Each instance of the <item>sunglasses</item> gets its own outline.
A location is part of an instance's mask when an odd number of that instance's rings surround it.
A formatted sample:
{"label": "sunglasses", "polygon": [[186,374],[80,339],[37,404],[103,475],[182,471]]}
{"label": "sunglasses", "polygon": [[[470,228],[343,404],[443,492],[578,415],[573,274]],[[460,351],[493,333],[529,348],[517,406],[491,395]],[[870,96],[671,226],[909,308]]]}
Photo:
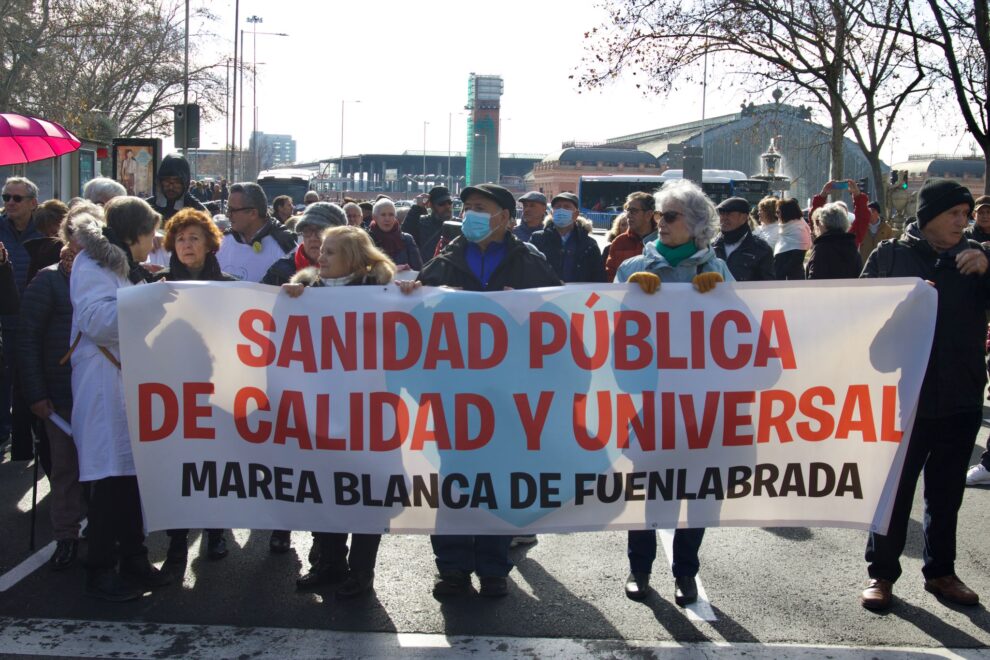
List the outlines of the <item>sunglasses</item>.
{"label": "sunglasses", "polygon": [[432,205],[435,206],[445,206],[452,205],[452,200],[447,200],[445,201],[433,202]]}
{"label": "sunglasses", "polygon": [[13,201],[16,203],[20,203],[26,199],[30,199],[34,196],[25,196],[5,193],[0,196],[4,202],[8,202]]}
{"label": "sunglasses", "polygon": [[668,211],[659,213],[660,218],[667,224],[669,224],[675,221],[680,217],[685,215],[681,212]]}

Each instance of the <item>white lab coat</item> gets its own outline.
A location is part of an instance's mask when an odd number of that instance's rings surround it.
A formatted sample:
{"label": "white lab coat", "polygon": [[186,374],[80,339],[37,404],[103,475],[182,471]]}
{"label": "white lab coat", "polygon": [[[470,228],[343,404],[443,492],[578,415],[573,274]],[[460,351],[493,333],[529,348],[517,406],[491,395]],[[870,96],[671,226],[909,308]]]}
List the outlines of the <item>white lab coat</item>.
{"label": "white lab coat", "polygon": [[71,358],[73,403],[72,428],[79,459],[80,481],[93,481],[114,476],[132,476],[136,474],[128,430],[121,371],[99,350],[102,345],[119,360],[117,294],[119,288],[134,286],[129,280],[101,266],[83,251],[74,260],[70,281],[70,297],[73,308],[71,337],[73,341],[82,333]]}

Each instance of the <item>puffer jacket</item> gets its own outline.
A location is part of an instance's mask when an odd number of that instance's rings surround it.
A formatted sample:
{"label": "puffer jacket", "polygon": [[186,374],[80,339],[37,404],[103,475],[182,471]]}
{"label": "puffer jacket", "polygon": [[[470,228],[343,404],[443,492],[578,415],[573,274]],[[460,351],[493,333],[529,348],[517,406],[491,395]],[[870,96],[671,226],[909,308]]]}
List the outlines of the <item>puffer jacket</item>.
{"label": "puffer jacket", "polygon": [[58,263],[40,270],[27,287],[22,298],[17,356],[23,395],[29,404],[49,399],[57,410],[71,409],[72,403],[71,374],[72,370],[68,361],[59,363],[69,349],[71,342],[72,307],[69,288],[69,276]]}
{"label": "puffer jacket", "polygon": [[[606,278],[600,250],[597,243],[590,235],[590,223],[586,224],[580,221],[575,222],[569,238],[565,243],[557,228],[550,222],[545,228],[532,234],[530,243],[542,253],[559,278],[566,282],[605,282]],[[572,260],[572,270],[568,273],[567,264],[568,259]]]}
{"label": "puffer jacket", "polygon": [[718,258],[712,248],[708,247],[699,249],[695,254],[679,263],[676,267],[670,265],[657,249],[655,242],[646,245],[642,255],[628,259],[619,267],[615,281],[619,283],[626,282],[633,273],[644,271],[653,273],[659,277],[661,282],[684,283],[690,283],[696,275],[705,272],[718,272],[727,283],[735,281],[731,272],[725,262]]}

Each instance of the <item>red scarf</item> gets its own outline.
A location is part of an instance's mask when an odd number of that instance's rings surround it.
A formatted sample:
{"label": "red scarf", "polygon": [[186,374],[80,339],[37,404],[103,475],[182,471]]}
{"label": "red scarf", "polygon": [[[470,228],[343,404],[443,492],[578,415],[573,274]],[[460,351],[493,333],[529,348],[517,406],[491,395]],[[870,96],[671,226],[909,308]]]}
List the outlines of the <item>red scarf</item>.
{"label": "red scarf", "polygon": [[380,228],[374,220],[370,224],[369,231],[376,245],[386,253],[393,261],[401,254],[405,247],[405,245],[398,222],[395,223],[391,231],[386,232]]}
{"label": "red scarf", "polygon": [[295,266],[297,272],[306,268],[318,265],[309,259],[304,250],[304,244],[300,244],[297,249],[294,258]]}

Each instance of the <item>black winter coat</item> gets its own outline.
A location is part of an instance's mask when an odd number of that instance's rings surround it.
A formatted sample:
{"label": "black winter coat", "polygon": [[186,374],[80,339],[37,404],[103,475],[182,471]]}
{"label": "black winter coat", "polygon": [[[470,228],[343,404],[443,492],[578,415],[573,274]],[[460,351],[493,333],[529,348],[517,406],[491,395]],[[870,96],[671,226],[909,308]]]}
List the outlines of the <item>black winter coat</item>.
{"label": "black winter coat", "polygon": [[158,272],[153,275],[153,281],[163,280],[168,281],[239,281],[236,277],[222,271],[214,253],[208,253],[202,271],[194,278],[186,266],[173,253],[170,258],[169,267]]}
{"label": "black winter coat", "polygon": [[[597,243],[582,226],[575,225],[566,246],[556,227],[552,224],[544,229],[533,233],[529,242],[542,253],[559,278],[564,281],[577,283],[586,282],[606,282],[606,275],[600,249]],[[574,270],[569,279],[565,277],[564,267],[565,251],[574,252]]]}
{"label": "black winter coat", "polygon": [[858,278],[862,270],[862,260],[853,234],[845,231],[829,231],[815,238],[806,268],[807,280],[817,280],[853,278]]}
{"label": "black winter coat", "polygon": [[69,276],[56,264],[40,270],[28,285],[22,297],[17,357],[22,392],[29,405],[47,399],[51,400],[56,410],[72,410],[71,365],[69,361],[59,365],[60,360],[69,350],[71,343],[71,325],[73,312],[69,292]]}
{"label": "black winter coat", "polygon": [[773,256],[773,248],[764,240],[748,231],[745,236],[728,257],[726,256],[725,239],[721,232],[711,244],[716,256],[725,262],[736,281],[771,281],[775,280]]}
{"label": "black winter coat", "polygon": [[990,301],[990,271],[981,276],[960,274],[955,265],[955,255],[966,249],[982,249],[978,243],[964,239],[955,247],[942,254],[937,253],[922,236],[916,223],[912,223],[899,239],[883,241],[870,256],[861,277],[917,277],[933,282],[938,293],[938,305],[933,343],[920,395],[918,417],[926,419],[938,418],[982,408],[987,376],[985,360],[986,318],[984,311]]}
{"label": "black winter coat", "polygon": [[489,279],[486,289],[468,266],[465,252],[468,242],[463,236],[458,236],[437,256],[424,265],[417,278],[423,285],[456,287],[471,291],[500,291],[508,287],[515,289],[524,289],[563,285],[542,255],[534,250],[529,243],[524,243],[507,231],[506,236],[506,254]]}
{"label": "black winter coat", "polygon": [[425,214],[426,208],[415,204],[409,210],[401,226],[401,231],[411,236],[415,241],[424,264],[434,257],[435,250],[440,240],[444,223],[445,222],[431,213]]}
{"label": "black winter coat", "polygon": [[263,284],[278,286],[290,282],[291,278],[296,274],[295,252],[291,252],[288,256],[282,258],[275,261],[268,270],[260,282]]}

